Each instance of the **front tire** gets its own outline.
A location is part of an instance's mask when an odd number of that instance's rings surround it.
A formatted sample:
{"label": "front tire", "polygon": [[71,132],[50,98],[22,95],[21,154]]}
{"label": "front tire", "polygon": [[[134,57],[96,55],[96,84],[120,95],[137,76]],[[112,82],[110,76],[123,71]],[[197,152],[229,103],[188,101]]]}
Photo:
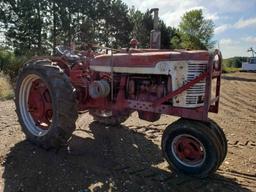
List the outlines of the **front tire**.
{"label": "front tire", "polygon": [[32,61],[24,65],[20,71],[16,83],[15,98],[16,110],[22,129],[28,140],[44,148],[48,149],[52,147],[59,147],[66,144],[67,140],[71,137],[72,133],[75,129],[75,123],[78,116],[74,92],[74,89],[68,78],[62,70],[58,66],[54,65],[48,60],[38,60],[36,61]]}
{"label": "front tire", "polygon": [[182,118],[168,126],[164,132],[162,138],[162,149],[164,156],[175,172],[181,173],[198,177],[206,177],[217,170],[223,160],[223,150],[221,144],[220,138],[216,134],[216,133],[211,127],[204,123],[199,121],[184,119]]}
{"label": "front tire", "polygon": [[208,126],[212,129],[213,129],[215,133],[220,140],[221,144],[222,152],[221,164],[225,159],[227,154],[228,148],[228,146],[227,139],[223,130],[214,120],[210,119],[207,120],[209,121],[205,124]]}

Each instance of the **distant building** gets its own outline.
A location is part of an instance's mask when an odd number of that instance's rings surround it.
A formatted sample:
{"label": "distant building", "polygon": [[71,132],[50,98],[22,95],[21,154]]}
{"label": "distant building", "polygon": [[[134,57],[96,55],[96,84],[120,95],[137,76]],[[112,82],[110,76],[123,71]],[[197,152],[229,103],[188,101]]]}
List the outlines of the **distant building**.
{"label": "distant building", "polygon": [[242,65],[242,70],[245,71],[256,71],[256,57],[254,55],[256,52],[252,49],[254,48],[250,48],[249,50],[248,48],[248,52],[252,52],[252,57],[248,58],[248,61],[247,62],[243,62]]}
{"label": "distant building", "polygon": [[249,58],[247,62],[243,62],[242,65],[242,70],[245,71],[256,71],[256,57],[252,57],[250,58]]}

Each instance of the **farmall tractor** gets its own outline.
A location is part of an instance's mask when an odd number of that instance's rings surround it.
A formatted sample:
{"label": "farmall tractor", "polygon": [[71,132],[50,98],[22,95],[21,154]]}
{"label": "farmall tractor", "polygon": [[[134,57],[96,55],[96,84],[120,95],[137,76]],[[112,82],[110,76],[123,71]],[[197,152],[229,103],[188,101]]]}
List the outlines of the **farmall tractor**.
{"label": "farmall tractor", "polygon": [[137,112],[140,119],[152,122],[159,120],[162,114],[182,117],[168,126],[163,133],[161,146],[163,154],[174,171],[200,177],[204,177],[216,171],[223,161],[227,152],[227,140],[221,128],[212,120],[208,118],[208,112],[218,113],[219,103],[222,57],[218,49],[211,53],[207,51],[165,50],[160,50],[160,33],[157,27],[158,17],[156,8],[155,11],[155,26],[151,33],[151,49],[136,49],[137,42],[134,38],[131,42],[133,48],[110,50],[108,55],[95,52],[90,45],[84,50],[78,52],[62,46],[56,48],[57,56],[35,58],[25,63],[19,73],[17,80],[15,98],[17,114],[24,133],[30,141],[44,148],[59,147],[66,144],[76,127],[75,123],[78,117],[78,113],[89,112],[97,122],[107,125],[115,126],[125,121],[133,112]]}

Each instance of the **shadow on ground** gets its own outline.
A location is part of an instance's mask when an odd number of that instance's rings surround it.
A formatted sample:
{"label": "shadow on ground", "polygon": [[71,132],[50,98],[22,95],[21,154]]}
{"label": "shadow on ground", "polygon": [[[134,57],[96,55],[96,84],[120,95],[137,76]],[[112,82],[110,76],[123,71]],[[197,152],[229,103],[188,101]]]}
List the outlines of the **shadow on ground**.
{"label": "shadow on ground", "polygon": [[[247,189],[243,188],[233,180],[216,174],[206,179],[196,179],[184,176],[179,176],[167,171],[159,147],[143,135],[135,132],[125,126],[113,127],[106,127],[95,122],[90,124],[89,128],[84,128],[78,131],[85,133],[87,137],[78,136],[74,136],[70,142],[68,148],[57,151],[52,150],[48,151],[43,150],[25,141],[16,144],[11,150],[7,156],[4,163],[5,169],[3,175],[5,181],[4,192],[35,192],[40,191],[44,192],[71,191],[79,191],[83,192],[88,191],[176,191],[174,192],[185,191],[248,191]],[[159,163],[163,167],[156,167]]]}

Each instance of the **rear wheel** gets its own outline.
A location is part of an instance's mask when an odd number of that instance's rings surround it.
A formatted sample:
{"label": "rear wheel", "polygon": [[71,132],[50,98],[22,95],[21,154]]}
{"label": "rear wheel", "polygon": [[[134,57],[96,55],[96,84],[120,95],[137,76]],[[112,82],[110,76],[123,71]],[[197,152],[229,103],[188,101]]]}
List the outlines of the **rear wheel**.
{"label": "rear wheel", "polygon": [[73,87],[68,78],[60,68],[51,64],[51,61],[45,60],[38,60],[25,64],[20,71],[17,80],[15,94],[16,111],[23,131],[28,139],[34,143],[46,148],[54,147],[58,147],[66,143],[67,140],[71,137],[72,133],[75,129],[75,122],[78,116]]}
{"label": "rear wheel", "polygon": [[94,121],[96,121],[105,125],[109,125],[113,126],[120,125],[120,124],[128,119],[130,114],[127,112],[121,112],[117,114],[116,112],[115,114],[110,110],[102,110],[92,109],[89,111],[90,115],[92,115],[94,119]]}
{"label": "rear wheel", "polygon": [[216,135],[215,131],[209,126],[202,122],[191,120],[181,118],[177,121],[168,126],[164,132],[162,139],[162,150],[165,157],[168,162],[175,171],[182,173],[199,177],[205,177],[212,173],[216,171],[220,165],[222,161],[223,155],[223,150],[221,144],[221,138]]}

